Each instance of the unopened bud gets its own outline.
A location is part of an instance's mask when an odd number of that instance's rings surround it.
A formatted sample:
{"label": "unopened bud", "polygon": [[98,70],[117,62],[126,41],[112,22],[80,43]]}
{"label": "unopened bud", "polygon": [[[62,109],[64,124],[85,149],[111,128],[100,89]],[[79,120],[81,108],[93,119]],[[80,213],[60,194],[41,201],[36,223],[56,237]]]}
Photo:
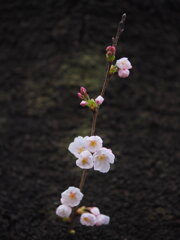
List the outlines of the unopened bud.
{"label": "unopened bud", "polygon": [[119,77],[123,78],[127,78],[129,76],[130,72],[128,69],[121,69],[123,70],[119,70],[118,73]]}
{"label": "unopened bud", "polygon": [[71,234],[73,235],[76,234],[76,231],[73,229],[72,229],[68,231],[70,235]]}
{"label": "unopened bud", "polygon": [[85,208],[87,207],[83,206],[79,208],[78,208],[76,212],[81,215],[81,214],[85,213],[87,209]]}
{"label": "unopened bud", "polygon": [[87,93],[87,92],[86,88],[82,87],[80,88],[80,92],[82,95],[86,95]]}
{"label": "unopened bud", "polygon": [[80,104],[83,108],[84,107],[87,105],[87,102],[85,101],[81,101]]}
{"label": "unopened bud", "polygon": [[79,92],[78,91],[77,96],[81,99],[83,99],[83,95]]}
{"label": "unopened bud", "polygon": [[104,99],[102,96],[98,96],[95,100],[95,102],[99,105],[101,105],[103,103]]}
{"label": "unopened bud", "polygon": [[114,55],[116,51],[116,48],[113,46],[108,46],[106,49],[107,53],[112,54],[110,55]]}

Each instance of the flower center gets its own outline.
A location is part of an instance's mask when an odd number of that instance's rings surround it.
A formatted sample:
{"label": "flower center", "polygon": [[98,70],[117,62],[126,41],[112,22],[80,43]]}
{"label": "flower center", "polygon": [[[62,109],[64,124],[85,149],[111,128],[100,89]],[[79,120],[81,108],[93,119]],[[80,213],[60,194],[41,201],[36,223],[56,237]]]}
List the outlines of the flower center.
{"label": "flower center", "polygon": [[103,154],[102,154],[98,156],[98,159],[101,160],[105,160],[106,156]]}
{"label": "flower center", "polygon": [[95,147],[97,144],[98,143],[94,140],[92,140],[91,142],[90,140],[90,145],[91,147]]}
{"label": "flower center", "polygon": [[88,159],[87,158],[83,158],[82,161],[83,166],[84,165],[88,163]]}
{"label": "flower center", "polygon": [[85,220],[83,221],[90,222],[90,219],[87,217],[82,218]]}
{"label": "flower center", "polygon": [[79,154],[80,153],[84,151],[84,147],[80,147],[78,150]]}
{"label": "flower center", "polygon": [[76,193],[70,192],[69,197],[69,198],[74,199],[76,198]]}

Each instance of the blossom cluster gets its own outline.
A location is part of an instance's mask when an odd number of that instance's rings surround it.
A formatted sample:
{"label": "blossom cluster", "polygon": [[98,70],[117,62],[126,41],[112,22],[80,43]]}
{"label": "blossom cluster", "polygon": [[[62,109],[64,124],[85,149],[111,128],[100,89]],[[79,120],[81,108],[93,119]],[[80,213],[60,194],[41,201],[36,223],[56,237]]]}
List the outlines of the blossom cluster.
{"label": "blossom cluster", "polygon": [[81,207],[83,208],[83,212],[80,218],[80,222],[82,225],[89,226],[96,226],[94,225],[98,226],[105,225],[109,224],[110,220],[110,217],[106,215],[100,213],[100,212],[99,208],[95,207],[91,207],[87,208],[85,207]]}
{"label": "blossom cluster", "polygon": [[[61,205],[58,206],[56,210],[56,214],[60,217],[64,219],[68,219],[70,216],[72,212],[72,208],[78,206],[80,203],[83,197],[83,193],[81,193],[80,189],[75,187],[71,186],[61,194],[61,200],[60,198]],[[94,225],[98,226],[106,224],[109,224],[110,219],[109,216],[107,216],[103,214],[101,214],[99,208],[95,207],[91,207],[85,208],[87,207],[82,207],[77,210],[77,213],[81,215],[80,220],[81,224],[83,225],[90,226],[94,226]]]}
{"label": "blossom cluster", "polygon": [[[114,163],[115,157],[111,150],[103,146],[103,140],[98,136],[77,136],[69,145],[68,149],[76,158],[76,164],[79,168],[84,169],[83,173],[86,171],[86,169],[90,169],[94,168],[94,170],[99,172],[106,173],[110,170],[110,165]],[[84,196],[82,192],[83,186],[85,180],[84,173],[82,175],[81,180],[80,189],[71,185],[68,189],[61,193],[60,205],[56,208],[56,214],[60,217],[65,221],[69,221],[72,223],[74,220],[74,216],[78,214],[80,215],[80,224],[87,226],[96,226],[107,225],[110,221],[110,217],[106,215],[100,213],[99,208],[95,207],[77,207],[80,203],[83,197]],[[80,104],[83,107],[87,107],[92,110],[94,115],[92,127],[94,133],[96,126],[96,119],[98,111],[100,106],[104,100],[103,96],[108,82],[111,78],[114,73],[118,73],[118,77],[125,78],[129,76],[132,66],[128,58],[124,57],[119,59],[114,63],[115,59],[117,42],[119,36],[117,33],[116,41],[113,40],[112,45],[106,48],[106,59],[108,63],[107,73],[102,90],[101,95],[95,98],[90,98],[86,88],[81,87],[77,95],[81,101]],[[70,233],[74,233],[75,231],[71,229]],[[124,17],[121,21],[125,21],[125,14]],[[72,214],[72,208],[74,209]]]}
{"label": "blossom cluster", "polygon": [[[112,64],[110,68],[110,69],[109,73],[112,74],[116,73],[117,72],[118,72],[118,76],[122,78],[124,78],[128,77],[130,73],[129,69],[133,68],[132,67],[132,66],[129,60],[127,59],[129,58],[124,57],[122,58],[121,58],[117,60],[115,65]],[[116,50],[115,46],[108,46],[106,49],[106,57],[107,61],[111,63],[115,60],[115,56]]]}
{"label": "blossom cluster", "polygon": [[88,136],[84,137],[80,136],[75,138],[73,142],[69,144],[68,150],[77,158],[76,163],[77,166],[83,169],[90,169],[94,167],[94,170],[99,171],[103,173],[107,173],[110,169],[110,164],[113,164],[114,162],[115,157],[111,150],[104,147],[103,148],[103,143],[102,139],[98,136]]}
{"label": "blossom cluster", "polygon": [[118,73],[119,77],[124,78],[128,77],[130,73],[129,69],[133,68],[132,67],[132,66],[129,60],[127,59],[129,58],[124,57],[116,61],[116,65],[118,69]]}
{"label": "blossom cluster", "polygon": [[61,194],[61,198],[60,200],[61,204],[56,210],[56,214],[61,217],[63,218],[67,218],[71,215],[72,211],[72,207],[78,206],[80,203],[83,197],[83,193],[81,193],[80,189],[72,186],[69,187],[69,188],[62,193]]}
{"label": "blossom cluster", "polygon": [[91,100],[87,92],[86,88],[82,87],[80,87],[80,91],[77,94],[77,95],[82,101],[80,103],[81,106],[83,107],[87,106],[88,107],[92,110],[95,110],[97,108],[103,103],[104,99],[100,94],[96,99],[91,98]]}

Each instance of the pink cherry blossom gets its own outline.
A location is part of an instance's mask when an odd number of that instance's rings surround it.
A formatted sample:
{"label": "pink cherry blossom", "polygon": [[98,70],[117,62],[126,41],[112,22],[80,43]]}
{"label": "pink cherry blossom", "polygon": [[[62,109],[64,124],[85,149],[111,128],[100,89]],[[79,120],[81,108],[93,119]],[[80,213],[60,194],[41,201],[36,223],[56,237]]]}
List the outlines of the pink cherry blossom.
{"label": "pink cherry blossom", "polygon": [[111,150],[110,150],[106,148],[102,148],[100,149],[96,152],[93,154],[94,166],[94,170],[95,170],[99,171],[103,173],[107,173],[109,171],[110,167],[110,163],[113,164],[114,162],[115,157]]}
{"label": "pink cherry blossom", "polygon": [[87,149],[85,149],[84,138],[82,136],[78,136],[78,138],[77,136],[71,144],[70,142],[68,149],[75,157],[79,158],[80,154]]}
{"label": "pink cherry blossom", "polygon": [[95,207],[90,207],[89,210],[92,214],[96,216],[100,214],[100,212],[99,208]]}
{"label": "pink cherry blossom", "polygon": [[119,77],[124,78],[128,77],[130,73],[131,72],[127,69],[120,69],[118,72]]}
{"label": "pink cherry blossom", "polygon": [[80,221],[82,225],[89,226],[94,226],[96,223],[96,218],[93,214],[89,213],[83,213],[80,218]]}
{"label": "pink cherry blossom", "polygon": [[81,168],[84,169],[88,169],[92,168],[94,164],[93,165],[93,160],[92,155],[89,151],[85,150],[87,151],[83,151],[80,155],[77,161],[76,160],[76,165]]}
{"label": "pink cherry blossom", "polygon": [[110,217],[106,215],[100,214],[96,217],[96,226],[106,225],[109,224],[110,220]]}
{"label": "pink cherry blossom", "polygon": [[95,102],[99,105],[101,105],[103,103],[104,99],[102,96],[98,96],[95,100]]}
{"label": "pink cherry blossom", "polygon": [[70,207],[74,207],[78,205],[79,205],[79,204],[83,197],[83,195],[80,190],[79,188],[73,187],[69,187],[68,189],[61,194],[61,202],[62,204]]}
{"label": "pink cherry blossom", "polygon": [[87,150],[94,153],[95,152],[99,150],[102,146],[103,141],[102,140],[99,136],[86,136],[84,139],[84,144]]}
{"label": "pink cherry blossom", "polygon": [[65,218],[69,217],[72,211],[71,207],[64,205],[59,205],[61,206],[57,207],[56,211],[56,215],[58,215],[60,217]]}
{"label": "pink cherry blossom", "polygon": [[129,58],[124,57],[116,61],[116,66],[120,69],[131,69],[132,67],[132,66],[129,60],[127,59]]}

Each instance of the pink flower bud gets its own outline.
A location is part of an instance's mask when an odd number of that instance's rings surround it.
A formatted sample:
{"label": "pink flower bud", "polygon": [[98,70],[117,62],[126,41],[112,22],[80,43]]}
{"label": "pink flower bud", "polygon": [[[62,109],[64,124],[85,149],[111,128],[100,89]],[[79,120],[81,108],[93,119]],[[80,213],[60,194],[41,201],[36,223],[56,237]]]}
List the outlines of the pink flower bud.
{"label": "pink flower bud", "polygon": [[121,69],[123,70],[119,70],[118,73],[119,77],[124,78],[128,77],[130,72],[129,71],[128,69]]}
{"label": "pink flower bud", "polygon": [[100,212],[99,208],[95,207],[92,207],[88,208],[91,213],[96,216],[100,214]]}
{"label": "pink flower bud", "polygon": [[110,220],[110,217],[106,215],[101,214],[97,216],[96,219],[96,226],[106,225],[109,224]]}
{"label": "pink flower bud", "polygon": [[81,101],[80,105],[83,107],[85,107],[87,104],[87,102],[85,101]]}
{"label": "pink flower bud", "polygon": [[115,54],[116,50],[117,49],[113,46],[108,46],[106,49],[107,53],[113,55]]}
{"label": "pink flower bud", "polygon": [[82,87],[80,88],[80,92],[82,95],[86,95],[87,93],[87,92],[86,88]]}
{"label": "pink flower bud", "polygon": [[104,99],[102,96],[98,96],[95,100],[95,102],[99,105],[101,105],[103,103]]}
{"label": "pink flower bud", "polygon": [[79,92],[78,91],[77,96],[81,99],[83,99],[83,95]]}

